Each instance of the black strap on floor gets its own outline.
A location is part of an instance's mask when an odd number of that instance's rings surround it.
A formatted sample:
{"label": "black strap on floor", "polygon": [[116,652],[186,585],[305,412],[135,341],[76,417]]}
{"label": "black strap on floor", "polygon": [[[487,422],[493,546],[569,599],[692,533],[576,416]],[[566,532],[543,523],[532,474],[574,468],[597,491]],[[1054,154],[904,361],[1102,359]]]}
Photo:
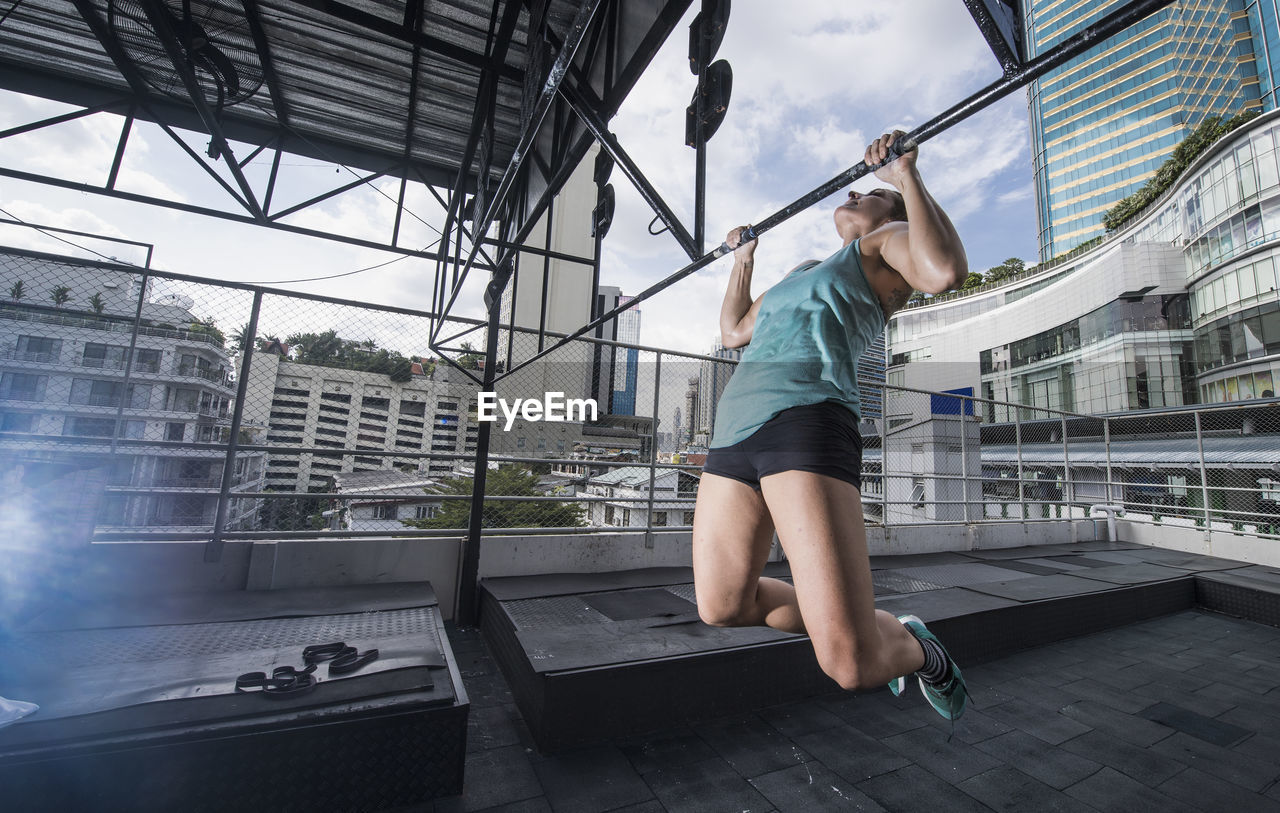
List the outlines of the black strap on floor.
{"label": "black strap on floor", "polygon": [[235,689],[236,693],[251,693],[256,691],[272,699],[285,699],[297,697],[313,690],[318,683],[313,674],[316,665],[310,665],[300,671],[292,666],[276,667],[269,679],[263,671],[252,672],[241,674],[236,680]]}
{"label": "black strap on floor", "polygon": [[236,680],[235,693],[260,693],[272,699],[285,699],[299,696],[313,690],[318,682],[313,674],[321,662],[329,661],[329,676],[353,673],[379,657],[379,652],[376,648],[360,653],[357,648],[340,641],[304,647],[303,653],[304,668],[300,670],[292,665],[274,668],[269,679],[264,671],[243,673]]}
{"label": "black strap on floor", "polygon": [[360,654],[357,649],[342,642],[333,642],[325,644],[308,646],[304,649],[303,656],[305,662],[312,667],[323,661],[330,660],[329,675],[346,674],[356,671],[377,658],[379,653],[376,647]]}

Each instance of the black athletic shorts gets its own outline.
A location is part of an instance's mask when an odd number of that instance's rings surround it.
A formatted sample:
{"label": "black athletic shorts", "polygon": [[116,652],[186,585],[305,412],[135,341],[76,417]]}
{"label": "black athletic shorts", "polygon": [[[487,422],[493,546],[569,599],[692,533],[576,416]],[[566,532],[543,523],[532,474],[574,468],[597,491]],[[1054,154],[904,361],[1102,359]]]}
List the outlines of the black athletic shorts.
{"label": "black athletic shorts", "polygon": [[795,470],[819,473],[848,482],[861,490],[862,443],[854,414],[845,406],[831,401],[789,408],[772,418],[748,438],[734,445],[710,449],[703,468],[704,472],[732,478],[759,490],[761,478],[771,474]]}

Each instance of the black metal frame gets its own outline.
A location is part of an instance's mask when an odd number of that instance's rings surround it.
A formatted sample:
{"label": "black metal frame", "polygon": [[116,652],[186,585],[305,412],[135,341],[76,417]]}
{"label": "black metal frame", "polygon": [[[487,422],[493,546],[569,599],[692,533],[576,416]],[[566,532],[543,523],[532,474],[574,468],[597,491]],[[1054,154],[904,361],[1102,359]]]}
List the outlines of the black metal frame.
{"label": "black metal frame", "polygon": [[[1007,67],[1001,78],[909,132],[903,141],[919,144],[955,125],[1081,54],[1101,41],[1123,30],[1167,4],[1172,0],[1133,0],[1028,62]],[[615,318],[623,311],[653,296],[725,255],[732,249],[726,244],[722,244],[643,291],[626,304],[600,315],[558,342],[505,371],[503,377],[511,374]],[[775,227],[874,170],[862,160],[853,166],[754,225],[753,232],[758,236]],[[577,109],[583,105],[583,97],[568,91],[567,96]],[[591,116],[591,110],[582,110],[584,116]]]}
{"label": "black metal frame", "polygon": [[[157,23],[174,65],[183,77],[200,122],[213,138],[210,153],[225,160],[235,188],[195,154],[165,121],[190,119],[190,110],[177,118],[165,115],[175,107],[156,100],[119,49],[90,0],[72,0],[134,92],[96,101],[96,107],[1,133],[2,138],[102,110],[128,111],[108,182],[102,188],[0,167],[1,175],[149,203],[436,260],[431,311],[437,315],[429,346],[458,369],[439,335],[473,267],[491,271],[484,297],[488,312],[483,378],[466,371],[483,389],[590,332],[729,252],[726,244],[704,253],[704,178],[695,178],[695,224],[690,234],[606,127],[628,90],[693,0],[674,0],[662,7],[657,23],[622,76],[613,76],[610,55],[616,46],[620,0],[583,0],[568,31],[556,32],[545,17],[529,22],[529,65],[521,72],[504,63],[508,37],[524,4],[494,2],[484,56],[464,52],[423,34],[421,0],[407,2],[403,23],[393,23],[334,0],[298,0],[307,7],[411,45],[415,66],[424,48],[482,70],[482,80],[461,163],[452,179],[409,161],[409,145],[414,135],[411,114],[402,158],[387,168],[278,213],[270,210],[280,157],[286,146],[299,146],[303,153],[327,150],[288,130],[289,111],[281,94],[254,0],[244,0],[280,125],[244,162],[236,162],[215,115],[205,105],[163,19]],[[594,140],[599,143],[630,179],[692,261],[619,307],[593,316],[585,326],[499,373],[497,365],[503,295],[516,270],[516,259],[536,225]],[[1002,31],[997,13],[1010,11],[1007,0],[963,0],[1002,66],[1002,78],[911,131],[908,139],[918,144],[962,121],[1168,4],[1171,0],[1133,0],[1032,60],[1025,60],[1025,48]],[[135,116],[140,112],[156,122],[216,179],[243,211],[232,213],[116,191],[115,178]],[[389,243],[323,234],[281,223],[279,218],[383,175],[398,175],[402,181]],[[492,190],[493,128],[498,77],[540,83],[536,96],[526,96],[526,113],[515,151]],[[406,183],[411,175],[424,183],[446,211],[445,225],[433,246],[416,250],[398,246]],[[489,425],[480,426],[471,528],[464,554],[460,622],[473,622]],[[759,236],[873,170],[862,161],[754,225]],[[261,203],[243,174],[243,167],[270,145],[275,152],[267,191]],[[608,64],[602,93],[593,90],[595,57],[603,51]],[[544,256],[599,266],[598,239],[592,257],[569,257],[545,249]],[[705,161],[705,139],[697,126],[695,138],[699,168]],[[0,80],[12,88],[24,84],[0,66]],[[543,42],[553,51],[549,67],[541,68]],[[486,244],[499,250],[491,260],[484,251]],[[468,205],[473,228],[464,229]],[[142,0],[153,11],[161,0]],[[417,70],[412,83],[416,105]],[[488,232],[497,223],[497,237]]]}

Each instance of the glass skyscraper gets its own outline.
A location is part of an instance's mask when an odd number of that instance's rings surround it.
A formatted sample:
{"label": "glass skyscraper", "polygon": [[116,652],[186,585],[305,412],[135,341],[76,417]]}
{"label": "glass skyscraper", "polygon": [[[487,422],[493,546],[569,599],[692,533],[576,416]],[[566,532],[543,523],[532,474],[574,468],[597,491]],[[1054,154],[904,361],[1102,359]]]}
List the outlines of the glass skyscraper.
{"label": "glass skyscraper", "polygon": [[[1280,57],[1280,41],[1275,0],[1178,0],[1029,85],[1030,121],[1041,261],[1048,260],[1104,233],[1101,218],[1116,202],[1140,188],[1186,136],[1208,116],[1275,108],[1276,92],[1269,53]],[[1024,27],[1029,55],[1034,57],[1119,6],[1126,0],[1029,0],[1024,6]]]}

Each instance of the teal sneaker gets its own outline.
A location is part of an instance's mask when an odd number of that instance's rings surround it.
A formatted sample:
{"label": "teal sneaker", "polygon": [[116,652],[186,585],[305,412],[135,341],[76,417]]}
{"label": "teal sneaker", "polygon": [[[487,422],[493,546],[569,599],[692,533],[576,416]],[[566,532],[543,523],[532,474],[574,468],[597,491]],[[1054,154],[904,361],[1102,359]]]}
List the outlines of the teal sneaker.
{"label": "teal sneaker", "polygon": [[[965,682],[960,670],[943,647],[949,667],[949,673],[945,679],[938,683],[929,683],[921,677],[919,681],[923,694],[932,707],[945,719],[954,721],[962,715],[968,703],[969,696]],[[941,648],[941,644],[918,617],[907,615],[899,619],[916,638],[922,640],[927,639],[937,643]],[[899,678],[897,682],[905,686],[905,678]]]}

